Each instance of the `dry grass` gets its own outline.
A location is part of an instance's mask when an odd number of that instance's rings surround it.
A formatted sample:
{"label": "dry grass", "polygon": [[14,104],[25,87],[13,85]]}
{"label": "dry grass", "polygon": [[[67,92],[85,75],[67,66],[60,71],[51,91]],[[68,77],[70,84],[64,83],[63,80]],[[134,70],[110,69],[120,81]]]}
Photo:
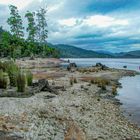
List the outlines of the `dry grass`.
{"label": "dry grass", "polygon": [[86,137],[84,133],[80,127],[75,124],[71,124],[69,128],[67,130],[67,134],[66,132],[64,140],[86,140]]}
{"label": "dry grass", "polygon": [[102,90],[106,90],[106,86],[110,84],[110,81],[107,79],[99,77],[82,77],[81,80],[85,82],[88,82],[92,84],[97,84],[99,88],[100,87]]}
{"label": "dry grass", "polygon": [[108,79],[100,77],[81,77],[81,80],[85,82],[90,82],[92,84],[97,84],[101,82],[105,84],[105,85],[109,85],[110,83],[110,81]]}
{"label": "dry grass", "polygon": [[72,84],[73,86],[73,84],[78,82],[76,77],[70,77],[69,81],[71,86]]}
{"label": "dry grass", "polygon": [[77,70],[79,71],[77,72],[84,73],[97,72],[100,70],[97,68],[81,68]]}
{"label": "dry grass", "polygon": [[39,79],[52,79],[64,77],[66,75],[63,73],[55,73],[57,72],[51,73],[44,72],[41,72],[33,74],[33,78],[38,80]]}
{"label": "dry grass", "polygon": [[114,85],[112,87],[112,93],[113,95],[117,95],[117,87],[118,86]]}

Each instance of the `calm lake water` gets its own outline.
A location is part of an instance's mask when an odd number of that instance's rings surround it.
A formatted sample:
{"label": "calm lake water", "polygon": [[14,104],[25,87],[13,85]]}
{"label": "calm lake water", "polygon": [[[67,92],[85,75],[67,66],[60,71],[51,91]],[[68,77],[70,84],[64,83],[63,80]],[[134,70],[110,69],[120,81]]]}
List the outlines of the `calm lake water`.
{"label": "calm lake water", "polygon": [[[121,106],[124,111],[125,116],[132,122],[137,124],[140,128],[140,75],[138,75],[134,77],[125,77],[121,79],[120,80],[121,83],[123,88],[118,89],[118,95],[116,98],[120,100],[123,104],[122,106]],[[69,58],[70,62],[75,62],[79,67],[83,67],[90,66],[94,65],[99,62],[108,66],[112,68],[116,68],[123,69],[123,66],[127,66],[127,68],[125,69],[131,70],[135,70],[140,72],[139,68],[140,66],[140,59],[70,59]],[[67,60],[69,59],[65,59],[63,60]]]}

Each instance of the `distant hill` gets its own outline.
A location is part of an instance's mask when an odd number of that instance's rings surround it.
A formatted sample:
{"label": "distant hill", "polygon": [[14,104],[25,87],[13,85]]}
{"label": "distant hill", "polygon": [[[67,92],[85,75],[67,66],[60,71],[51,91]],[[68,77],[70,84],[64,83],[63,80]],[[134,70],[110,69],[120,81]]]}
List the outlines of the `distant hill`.
{"label": "distant hill", "polygon": [[57,49],[60,51],[60,57],[65,58],[109,58],[113,57],[112,55],[108,54],[100,53],[93,51],[82,49],[74,46],[61,44],[55,45],[49,44],[49,46]]}
{"label": "distant hill", "polygon": [[134,51],[126,52],[114,54],[115,57],[126,58],[140,58],[140,50],[138,50]]}

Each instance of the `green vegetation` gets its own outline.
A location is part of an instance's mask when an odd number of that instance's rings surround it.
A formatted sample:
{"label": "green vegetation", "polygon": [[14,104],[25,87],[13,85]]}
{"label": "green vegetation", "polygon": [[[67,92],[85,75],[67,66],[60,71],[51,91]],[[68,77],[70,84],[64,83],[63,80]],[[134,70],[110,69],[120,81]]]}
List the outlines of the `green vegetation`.
{"label": "green vegetation", "polygon": [[56,45],[48,44],[49,46],[58,50],[59,50],[60,54],[60,57],[63,58],[140,58],[140,50],[127,52],[119,53],[114,53],[116,54],[111,53],[110,55],[110,53],[96,52],[91,50],[87,50],[83,49],[73,46],[61,44]]}
{"label": "green vegetation", "polygon": [[27,20],[28,25],[26,29],[28,35],[27,39],[25,39],[23,23],[24,18],[21,18],[20,14],[19,16],[19,12],[16,6],[11,5],[9,6],[10,12],[10,16],[7,21],[7,22],[10,27],[10,32],[3,30],[2,26],[1,28],[0,26],[0,57],[7,57],[17,59],[15,58],[26,57],[32,57],[30,56],[39,57],[59,57],[59,51],[56,49],[48,46],[46,42],[48,35],[47,25],[46,14],[46,10],[42,8],[40,9],[36,12],[32,12],[28,11],[27,12],[25,15],[25,17]]}
{"label": "green vegetation", "polygon": [[17,91],[20,92],[25,92],[26,86],[31,86],[33,81],[33,74],[29,71],[25,71],[27,72],[20,70],[20,69],[13,61],[9,61],[1,62],[0,60],[0,88],[6,89],[9,87],[7,86],[13,87],[17,87]]}
{"label": "green vegetation", "polygon": [[24,28],[22,25],[22,20],[20,14],[19,16],[19,12],[16,6],[12,5],[9,6],[10,12],[10,16],[7,21],[7,22],[10,26],[11,31],[15,37],[16,36],[18,38],[20,38],[24,36],[23,30]]}
{"label": "green vegetation", "polygon": [[27,85],[30,86],[32,85],[33,79],[33,73],[32,75],[31,71],[27,71],[26,73],[27,81]]}
{"label": "green vegetation", "polygon": [[3,63],[4,67],[3,71],[4,69],[6,73],[7,72],[9,76],[10,81],[10,85],[16,87],[17,83],[16,77],[17,79],[17,73],[20,71],[17,65],[12,61],[7,61]]}
{"label": "green vegetation", "polygon": [[44,44],[46,40],[46,39],[48,36],[47,23],[45,18],[46,14],[47,11],[44,9],[42,8],[38,10],[36,15],[37,17],[37,36],[40,43]]}
{"label": "green vegetation", "polygon": [[94,51],[82,49],[74,46],[66,45],[62,44],[56,45],[49,44],[49,46],[56,49],[60,51],[60,57],[65,58],[108,58],[112,57],[111,55],[107,54],[102,54]]}
{"label": "green vegetation", "polygon": [[17,80],[16,78],[17,82],[17,91],[20,92],[25,92],[26,86],[26,77],[24,73],[20,72],[19,72],[17,76]]}
{"label": "green vegetation", "polygon": [[117,87],[118,86],[114,85],[112,87],[112,93],[114,96],[117,95]]}
{"label": "green vegetation", "polygon": [[77,80],[74,76],[73,81],[75,83],[77,83]]}
{"label": "green vegetation", "polygon": [[75,83],[76,85],[77,81],[76,77],[71,77],[70,80],[70,85],[73,85]]}
{"label": "green vegetation", "polygon": [[[90,78],[90,83],[93,84],[97,84],[99,88],[100,87],[102,90],[106,90],[106,86],[110,84],[110,81],[108,79],[97,77],[93,77],[95,78]],[[85,78],[84,80],[86,80]]]}
{"label": "green vegetation", "polygon": [[36,32],[37,30],[35,24],[35,19],[34,18],[35,14],[33,11],[33,13],[29,11],[27,11],[27,13],[25,15],[26,19],[27,17],[28,22],[28,26],[26,30],[28,32],[28,36],[27,40],[31,42],[34,42],[35,40]]}
{"label": "green vegetation", "polygon": [[9,83],[9,79],[8,74],[4,72],[1,70],[0,71],[0,88],[5,89],[7,89]]}
{"label": "green vegetation", "polygon": [[70,78],[70,82],[69,80],[71,86],[74,84],[73,79],[74,78]]}
{"label": "green vegetation", "polygon": [[111,82],[107,79],[99,77],[92,77],[91,79],[91,83],[94,84],[98,84],[103,83],[105,85],[109,85],[110,83]]}

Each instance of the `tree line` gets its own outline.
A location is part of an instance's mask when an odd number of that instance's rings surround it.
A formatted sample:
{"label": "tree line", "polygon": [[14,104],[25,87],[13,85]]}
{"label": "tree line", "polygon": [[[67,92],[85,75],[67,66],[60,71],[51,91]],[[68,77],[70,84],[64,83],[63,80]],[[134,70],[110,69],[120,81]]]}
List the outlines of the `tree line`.
{"label": "tree line", "polygon": [[[9,57],[13,58],[24,57],[32,56],[45,57],[59,57],[59,51],[55,49],[48,46],[47,44],[48,32],[47,27],[46,13],[47,13],[46,9],[42,8],[41,7],[38,11],[34,12],[27,11],[24,17],[25,18],[21,18],[17,7],[13,5],[11,5],[9,6],[10,12],[10,16],[7,20],[8,25],[10,26],[10,32],[3,30],[2,26],[0,29],[0,57]],[[23,27],[23,19],[27,19],[27,22],[28,24],[26,28],[26,33],[24,33],[25,27]],[[25,36],[27,33],[27,37],[25,40]]]}

